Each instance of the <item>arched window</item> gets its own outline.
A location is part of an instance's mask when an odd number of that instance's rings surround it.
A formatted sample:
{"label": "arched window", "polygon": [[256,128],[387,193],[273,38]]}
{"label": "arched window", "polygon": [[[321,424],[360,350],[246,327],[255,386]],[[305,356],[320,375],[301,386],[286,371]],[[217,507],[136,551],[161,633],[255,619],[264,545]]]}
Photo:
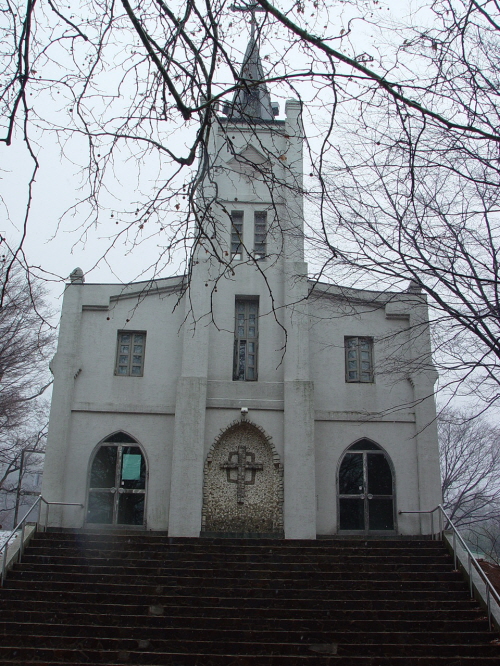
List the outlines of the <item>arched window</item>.
{"label": "arched window", "polygon": [[118,432],[105,439],[98,448],[93,458],[90,474],[86,523],[90,525],[144,525],[144,514],[146,491],[146,480],[147,474],[145,458],[138,443],[126,433]]}
{"label": "arched window", "polygon": [[394,480],[391,463],[388,457],[381,447],[367,439],[362,439],[349,447],[343,456],[339,469],[338,481],[339,515],[339,530],[346,532],[391,532],[395,529],[394,506]]}

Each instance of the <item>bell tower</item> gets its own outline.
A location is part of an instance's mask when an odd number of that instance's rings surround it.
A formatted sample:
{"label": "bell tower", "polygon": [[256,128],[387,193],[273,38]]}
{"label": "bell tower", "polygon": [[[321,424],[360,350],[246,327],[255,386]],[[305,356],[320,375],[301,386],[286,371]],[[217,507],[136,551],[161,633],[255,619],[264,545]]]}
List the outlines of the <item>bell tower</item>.
{"label": "bell tower", "polygon": [[281,432],[284,479],[284,532],[286,538],[316,538],[313,384],[310,379],[307,266],[304,262],[301,104],[293,99],[285,103],[285,119],[279,119],[279,105],[272,102],[265,80],[256,32],[255,6],[234,9],[252,11],[251,34],[240,72],[239,87],[232,100],[214,117],[210,142],[200,165],[203,184],[197,203],[201,232],[193,268],[184,329],[182,372],[178,383],[170,500],[169,533],[173,536],[199,536],[202,505],[203,466],[207,451],[212,405],[261,406],[252,416],[267,423],[272,412],[276,431]]}

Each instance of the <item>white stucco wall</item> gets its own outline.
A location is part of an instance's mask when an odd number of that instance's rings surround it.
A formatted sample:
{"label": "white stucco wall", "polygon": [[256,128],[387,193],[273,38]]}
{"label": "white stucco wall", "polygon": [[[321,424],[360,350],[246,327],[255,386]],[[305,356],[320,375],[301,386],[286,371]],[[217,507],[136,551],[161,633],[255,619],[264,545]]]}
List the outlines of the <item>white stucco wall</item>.
{"label": "white stucco wall", "polygon": [[[44,494],[49,500],[86,503],[89,463],[97,444],[114,432],[121,430],[133,436],[143,448],[148,464],[147,526],[151,529],[167,529],[177,384],[180,373],[182,339],[181,312],[171,312],[177,296],[142,295],[139,303],[133,298],[115,302],[112,297],[119,290],[108,285],[70,285],[68,291],[70,309],[63,308],[63,318],[80,317],[79,348],[70,352],[76,360],[71,374],[54,362],[56,387],[53,411],[59,419],[58,393],[71,394],[71,411],[63,416],[68,422],[67,438],[57,442],[52,435],[55,424],[51,424]],[[341,456],[352,443],[363,437],[372,439],[386,451],[396,471],[396,506],[406,511],[420,508],[417,450],[418,437],[412,383],[402,375],[399,379],[376,372],[391,349],[390,340],[397,349],[409,349],[409,318],[387,319],[384,308],[361,308],[362,315],[335,316],[335,299],[329,298],[312,301],[309,322],[311,379],[314,383],[315,430],[315,474],[318,534],[334,534],[337,530],[337,473]],[[221,289],[220,299],[215,301],[215,316],[225,324],[221,331],[211,326],[203,452],[204,457],[218,434],[239,417],[242,406],[249,408],[249,419],[260,426],[270,437],[283,462],[285,455],[285,420],[293,421],[294,415],[284,413],[283,364],[276,363],[275,353],[282,331],[265,316],[260,331],[259,382],[232,382],[234,308],[222,304],[231,297]],[[375,383],[371,384],[345,383],[344,339],[346,335],[374,336]],[[144,377],[119,377],[114,374],[118,330],[147,330]],[[398,521],[398,531],[411,534],[419,531],[418,520],[402,515]],[[65,525],[83,525],[83,511],[72,508],[63,511]],[[63,328],[57,355],[69,354]],[[74,290],[82,292],[79,314],[74,312]],[[435,487],[431,503],[439,501],[439,489]],[[436,441],[431,436],[430,457],[435,453]],[[109,310],[91,309],[108,301]],[[56,461],[57,475],[50,473]]]}
{"label": "white stucco wall", "polygon": [[[182,342],[179,332],[183,313],[174,310],[178,295],[174,293],[156,293],[158,288],[170,287],[169,281],[158,281],[150,295],[145,296],[143,283],[134,285],[133,298],[124,298],[123,288],[118,285],[68,285],[64,300],[58,348],[52,366],[55,378],[46,463],[47,472],[42,494],[50,501],[80,502],[86,504],[90,460],[98,443],[120,429],[134,437],[143,448],[148,464],[148,497],[159,498],[147,504],[147,523],[151,529],[167,529],[176,384],[180,373],[180,355]],[[118,331],[147,331],[143,377],[115,376],[115,368]],[[51,509],[53,520],[68,526],[82,526],[85,512],[78,508],[69,507],[64,509]]]}

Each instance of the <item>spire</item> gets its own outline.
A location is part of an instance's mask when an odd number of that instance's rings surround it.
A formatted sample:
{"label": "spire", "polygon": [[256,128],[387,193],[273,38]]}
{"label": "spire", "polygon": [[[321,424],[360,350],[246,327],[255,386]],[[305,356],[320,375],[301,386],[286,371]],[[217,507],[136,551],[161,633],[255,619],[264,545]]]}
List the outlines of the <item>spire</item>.
{"label": "spire", "polygon": [[239,78],[241,88],[235,93],[232,103],[225,105],[223,112],[232,119],[239,119],[251,122],[260,120],[271,121],[279,114],[278,104],[271,102],[269,93],[264,82],[264,73],[259,51],[256,12],[266,11],[255,2],[250,2],[241,6],[231,5],[230,10],[251,14],[251,34],[249,43],[246,50]]}
{"label": "spire", "polygon": [[260,57],[257,39],[252,35],[246,50],[240,74],[241,89],[235,93],[232,103],[226,114],[232,118],[240,118],[244,120],[262,120],[269,121],[274,119],[276,106],[272,105],[267,87],[264,81],[264,73]]}

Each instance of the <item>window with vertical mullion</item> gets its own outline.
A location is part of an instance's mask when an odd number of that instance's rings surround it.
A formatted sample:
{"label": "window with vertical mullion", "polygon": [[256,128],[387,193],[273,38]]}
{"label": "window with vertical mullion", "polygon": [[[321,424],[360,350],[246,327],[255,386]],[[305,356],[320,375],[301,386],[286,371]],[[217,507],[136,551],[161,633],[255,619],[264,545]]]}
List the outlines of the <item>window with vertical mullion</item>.
{"label": "window with vertical mullion", "polygon": [[258,300],[254,299],[236,299],[235,326],[234,358],[233,369],[233,380],[240,381],[257,381],[257,355],[258,333]]}
{"label": "window with vertical mullion", "polygon": [[243,238],[243,211],[231,211],[231,258],[238,260],[242,260]]}
{"label": "window with vertical mullion", "polygon": [[254,214],[254,258],[258,260],[265,259],[267,252],[267,213],[264,211],[256,211]]}
{"label": "window with vertical mullion", "polygon": [[373,339],[368,337],[345,337],[345,344],[346,381],[356,383],[370,383],[374,381],[373,376]]}
{"label": "window with vertical mullion", "polygon": [[118,332],[118,339],[117,356],[115,370],[115,374],[119,376],[143,376],[146,332],[122,332]]}

